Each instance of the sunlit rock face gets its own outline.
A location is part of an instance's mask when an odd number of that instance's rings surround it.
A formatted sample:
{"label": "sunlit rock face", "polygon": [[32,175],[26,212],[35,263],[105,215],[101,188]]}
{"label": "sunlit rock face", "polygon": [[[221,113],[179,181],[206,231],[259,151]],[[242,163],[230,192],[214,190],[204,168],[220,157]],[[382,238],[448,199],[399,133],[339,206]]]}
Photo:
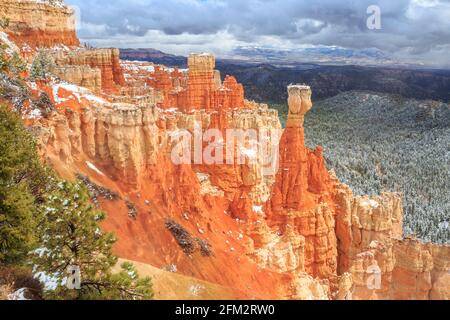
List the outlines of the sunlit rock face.
{"label": "sunlit rock face", "polygon": [[67,46],[78,46],[79,42],[75,30],[75,18],[73,10],[61,3],[55,0],[53,5],[50,1],[43,1],[25,0],[21,1],[13,0],[2,0],[0,3],[0,17],[9,19],[9,25],[7,29],[8,34],[25,52],[27,48],[46,47],[51,47],[64,45]]}
{"label": "sunlit rock face", "polygon": [[[61,50],[57,50],[50,53],[57,67],[62,68],[66,66],[80,66],[92,68],[94,70],[87,73],[96,73],[100,72],[101,78],[101,89],[106,92],[111,93],[117,93],[120,87],[125,85],[125,80],[119,59],[119,49],[89,49],[79,48],[73,51]],[[70,73],[66,74],[60,74],[64,80],[70,81],[73,75]],[[98,82],[96,78],[96,81],[94,89],[98,89]]]}
{"label": "sunlit rock face", "polygon": [[202,53],[204,54],[191,54],[188,58],[188,70],[182,72],[177,69],[165,69],[157,66],[152,77],[147,83],[151,86],[163,92],[164,96],[164,100],[159,106],[165,109],[177,108],[185,112],[196,110],[226,111],[230,110],[248,108],[252,106],[244,101],[244,90],[242,85],[232,76],[226,76],[222,84],[219,71],[215,70],[215,57],[210,54]]}
{"label": "sunlit rock face", "polygon": [[[354,197],[351,191],[326,170],[320,148],[313,152],[304,146],[302,122],[291,122],[292,126],[285,129],[279,144],[279,170],[272,176],[264,176],[259,165],[174,165],[170,159],[171,143],[170,134],[181,129],[194,130],[195,123],[201,123],[204,128],[238,128],[245,129],[280,128],[275,113],[261,105],[251,109],[228,112],[219,122],[217,114],[204,110],[191,113],[164,111],[154,104],[137,106],[125,103],[98,102],[90,103],[82,98],[80,106],[63,103],[71,108],[33,125],[41,127],[41,149],[54,168],[73,168],[88,175],[139,203],[150,198],[159,208],[154,223],[165,217],[180,217],[194,233],[207,234],[212,246],[225,251],[213,259],[212,263],[222,264],[239,252],[242,258],[232,266],[238,268],[242,262],[259,269],[261,277],[279,277],[276,297],[294,299],[444,299],[448,297],[448,247],[424,245],[412,240],[402,240],[402,196],[397,194],[386,193],[377,197]],[[178,251],[176,246],[160,247],[161,235],[155,234],[146,240],[142,238],[148,231],[145,215],[140,215],[128,230],[121,229],[117,249],[118,255],[157,265],[166,263],[137,248],[154,246],[167,257]],[[118,224],[129,224],[127,215],[113,214],[105,226],[116,231]],[[302,109],[301,92],[294,92],[296,99],[290,99],[293,115],[300,114],[295,110],[309,110],[309,106]],[[216,278],[213,269],[201,272],[198,276],[209,281]],[[86,160],[101,169],[102,175],[85,169]],[[373,270],[379,270],[380,287],[372,287]],[[216,281],[232,287],[236,279],[232,276]],[[193,265],[180,262],[187,273]],[[145,212],[148,204],[144,201],[139,208]],[[108,203],[103,203],[105,210],[118,210],[110,208]],[[229,223],[236,219],[240,222],[232,227]],[[229,238],[231,233],[237,236],[232,242]],[[306,105],[310,104],[309,93],[306,97]],[[249,274],[248,283],[254,282]]]}
{"label": "sunlit rock face", "polygon": [[[48,50],[55,63],[51,79],[27,83],[31,97],[38,97],[45,91],[55,110],[44,116],[39,110],[28,110],[33,105],[25,99],[25,122],[36,135],[41,155],[63,178],[74,179],[81,174],[98,186],[117,193],[117,199],[97,198],[97,205],[109,214],[102,228],[116,233],[118,241],[113,250],[120,257],[146,263],[162,269],[175,264],[179,273],[229,288],[239,299],[449,299],[449,247],[421,243],[413,239],[404,240],[402,232],[403,214],[402,195],[393,192],[371,197],[357,197],[326,168],[321,146],[312,151],[305,146],[304,118],[312,107],[311,88],[305,85],[292,85],[287,88],[289,111],[286,129],[282,130],[277,112],[266,105],[244,100],[244,88],[230,75],[223,80],[215,69],[215,57],[209,54],[194,54],[189,57],[187,71],[143,62],[120,61],[118,49],[91,49],[68,46],[79,44],[73,36],[72,13],[62,5],[49,5],[39,1],[1,1],[1,10],[14,18],[9,33],[19,46],[18,52],[29,60],[35,51],[21,52],[21,44],[43,47],[62,46]],[[274,131],[280,133],[256,141],[256,147],[266,143],[271,151],[278,151],[276,170],[268,174],[262,161],[226,164],[191,161],[176,165],[171,158],[177,135],[181,132],[193,134],[199,125],[202,133],[211,128],[224,135],[228,129],[253,130],[257,133]],[[198,248],[187,256],[164,224],[170,218],[184,227],[194,241],[207,241],[214,253],[205,257]],[[233,151],[243,152],[249,160],[257,154],[254,150],[231,139]],[[31,21],[26,11],[33,9],[39,16]],[[210,143],[201,137],[199,145],[204,148]],[[30,39],[26,30],[34,30],[36,38]],[[216,144],[226,144],[229,139],[225,137]],[[187,153],[195,154],[193,144]],[[130,218],[130,205],[135,211]]]}
{"label": "sunlit rock face", "polygon": [[322,279],[336,276],[337,244],[335,232],[334,208],[330,196],[333,191],[333,187],[324,164],[324,160],[319,147],[315,152],[305,147],[303,122],[304,116],[312,107],[311,96],[311,90],[308,86],[293,85],[288,88],[289,99],[288,97],[289,110],[288,125],[281,138],[279,149],[279,167],[272,193],[267,221],[270,226],[276,228],[280,234],[284,234],[289,229],[290,238],[301,239],[303,251],[301,255],[304,267],[301,271]]}
{"label": "sunlit rock face", "polygon": [[54,66],[52,72],[58,77],[66,81],[86,88],[96,93],[100,93],[102,90],[102,71],[98,68],[93,68],[88,65],[62,65],[60,66]]}
{"label": "sunlit rock face", "polygon": [[337,191],[335,195],[336,206],[336,235],[339,242],[338,248],[339,256],[338,262],[339,268],[339,273],[350,272],[353,277],[354,286],[352,295],[354,299],[448,299],[450,276],[448,271],[450,268],[449,254],[450,247],[428,244],[423,244],[413,239],[403,239],[403,212],[402,195],[393,193],[385,193],[377,197],[354,197],[350,189],[336,181],[337,185]]}

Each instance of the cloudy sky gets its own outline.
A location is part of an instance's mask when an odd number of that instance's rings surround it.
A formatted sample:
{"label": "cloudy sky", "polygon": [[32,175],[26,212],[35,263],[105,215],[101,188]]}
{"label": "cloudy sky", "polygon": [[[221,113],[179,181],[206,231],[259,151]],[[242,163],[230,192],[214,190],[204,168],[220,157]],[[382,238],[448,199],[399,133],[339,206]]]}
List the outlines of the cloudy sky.
{"label": "cloudy sky", "polygon": [[[97,46],[111,46],[125,48],[154,48],[171,53],[185,55],[191,52],[208,51],[224,57],[229,56],[234,48],[242,46],[268,47],[290,49],[321,45],[356,49],[377,48],[397,59],[405,62],[450,65],[450,0],[312,0],[150,0],[66,0],[67,3],[76,7],[80,17],[79,36],[85,41]],[[371,30],[367,28],[367,8],[371,5],[378,5],[381,11],[381,30]]]}

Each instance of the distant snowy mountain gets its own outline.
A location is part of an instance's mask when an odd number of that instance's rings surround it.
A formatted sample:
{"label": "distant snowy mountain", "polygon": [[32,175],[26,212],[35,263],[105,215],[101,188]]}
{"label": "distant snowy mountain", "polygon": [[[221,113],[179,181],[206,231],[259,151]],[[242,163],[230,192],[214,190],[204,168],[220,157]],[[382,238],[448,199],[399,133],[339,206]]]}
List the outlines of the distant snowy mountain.
{"label": "distant snowy mountain", "polygon": [[292,49],[283,49],[271,47],[240,46],[233,50],[233,54],[236,58],[247,59],[255,59],[261,62],[275,63],[304,62],[322,63],[345,64],[362,64],[367,65],[392,64],[396,62],[384,52],[376,48],[370,48],[358,50],[333,46],[318,46],[304,47]]}

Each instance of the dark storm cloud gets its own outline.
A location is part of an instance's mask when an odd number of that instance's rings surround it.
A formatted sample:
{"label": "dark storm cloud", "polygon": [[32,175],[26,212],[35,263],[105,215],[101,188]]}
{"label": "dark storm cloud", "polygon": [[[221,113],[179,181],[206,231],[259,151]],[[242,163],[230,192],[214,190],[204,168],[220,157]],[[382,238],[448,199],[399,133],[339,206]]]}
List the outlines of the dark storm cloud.
{"label": "dark storm cloud", "polygon": [[[322,0],[309,1],[305,0],[233,0],[229,1],[213,0],[107,0],[66,0],[67,3],[80,7],[83,24],[80,34],[83,38],[110,38],[138,42],[141,37],[143,47],[149,31],[158,31],[168,36],[187,35],[198,35],[197,41],[208,43],[212,39],[207,36],[226,33],[239,42],[259,43],[268,37],[273,40],[291,46],[302,44],[323,45],[333,45],[351,48],[361,48],[374,47],[388,52],[410,56],[444,51],[450,47],[450,0],[372,0],[350,1]],[[368,7],[374,4],[381,8],[382,30],[369,30],[366,25]]]}

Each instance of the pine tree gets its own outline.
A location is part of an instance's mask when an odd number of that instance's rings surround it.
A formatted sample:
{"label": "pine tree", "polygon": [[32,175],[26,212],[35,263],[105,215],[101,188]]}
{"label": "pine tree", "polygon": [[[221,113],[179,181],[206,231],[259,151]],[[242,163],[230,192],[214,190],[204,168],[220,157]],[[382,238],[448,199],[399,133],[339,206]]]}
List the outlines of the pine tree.
{"label": "pine tree", "polygon": [[[116,238],[110,233],[104,233],[100,230],[99,223],[106,217],[103,213],[94,209],[87,190],[81,182],[72,183],[60,181],[55,183],[54,190],[49,194],[43,207],[45,217],[45,221],[39,229],[40,236],[43,247],[36,250],[34,262],[36,273],[52,279],[56,284],[52,290],[47,291],[47,298],[64,299],[148,299],[152,297],[150,278],[140,279],[133,266],[124,263],[122,272],[113,275],[111,268],[117,264],[117,258],[112,253],[112,247]],[[81,277],[80,290],[70,290],[66,285],[68,275],[67,271],[69,266],[75,266],[79,268]]]}
{"label": "pine tree", "polygon": [[0,107],[0,227],[0,264],[21,263],[35,243],[36,238],[34,230],[40,218],[36,210],[41,194],[40,190],[45,183],[47,173],[40,163],[37,153],[35,143],[32,137],[23,126],[20,119],[5,107]]}
{"label": "pine tree", "polygon": [[[12,72],[16,74],[16,75],[26,70],[26,63],[22,59],[16,51],[12,55],[6,54],[5,49],[8,47],[4,44],[0,42],[0,72]],[[5,29],[10,25],[10,20],[6,18],[0,18],[0,31]]]}
{"label": "pine tree", "polygon": [[36,56],[33,61],[31,67],[30,74],[30,78],[34,80],[43,80],[47,78],[52,68],[54,63],[52,59],[45,50],[41,50]]}
{"label": "pine tree", "polygon": [[26,70],[26,64],[17,52],[13,52],[12,54],[7,54],[5,50],[8,47],[0,42],[0,73],[13,74],[15,77],[20,78],[20,74]]}

